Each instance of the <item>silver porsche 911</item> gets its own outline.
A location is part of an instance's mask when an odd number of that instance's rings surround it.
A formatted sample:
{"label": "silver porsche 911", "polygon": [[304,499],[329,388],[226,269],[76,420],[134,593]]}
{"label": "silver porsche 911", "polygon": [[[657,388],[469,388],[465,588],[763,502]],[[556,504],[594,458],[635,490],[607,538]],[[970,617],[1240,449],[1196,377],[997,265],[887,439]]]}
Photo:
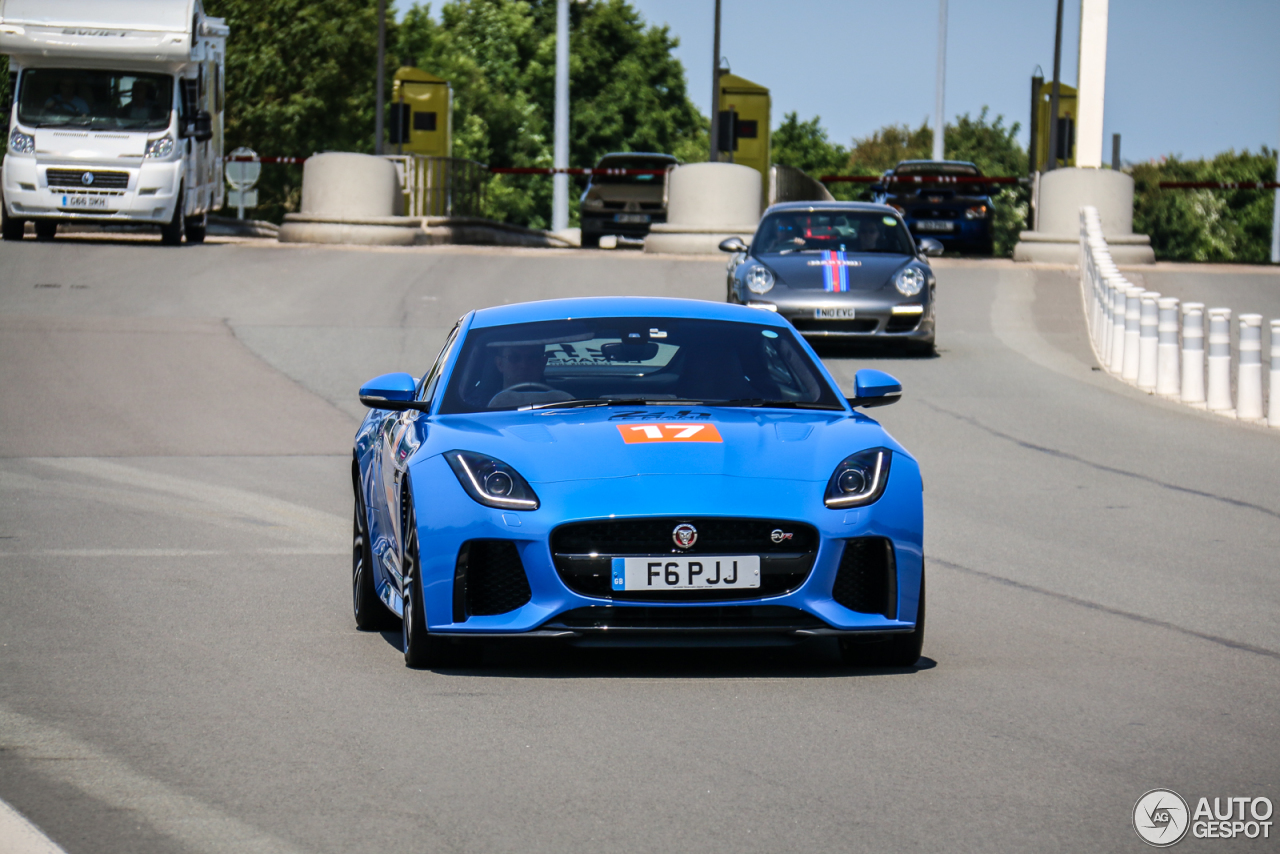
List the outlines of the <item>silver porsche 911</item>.
{"label": "silver porsche 911", "polygon": [[775,312],[785,317],[804,337],[817,341],[901,341],[912,349],[932,352],[935,338],[935,277],[925,256],[941,254],[941,245],[927,237],[916,243],[896,210],[884,205],[844,202],[796,202],[773,205],[765,212],[749,247],[737,236],[724,241],[719,248],[735,254],[728,265],[728,301]]}

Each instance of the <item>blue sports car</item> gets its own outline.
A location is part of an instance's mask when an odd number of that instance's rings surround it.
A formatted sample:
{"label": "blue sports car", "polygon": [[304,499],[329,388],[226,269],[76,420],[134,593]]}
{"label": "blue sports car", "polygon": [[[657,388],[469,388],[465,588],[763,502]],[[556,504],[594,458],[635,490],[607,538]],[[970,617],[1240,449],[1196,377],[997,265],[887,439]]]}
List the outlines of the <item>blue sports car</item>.
{"label": "blue sports car", "polygon": [[400,630],[406,664],[417,669],[474,660],[477,642],[497,638],[557,638],[580,645],[739,645],[793,643],[820,637],[836,637],[846,662],[871,666],[912,666],[920,656],[925,620],[921,476],[916,460],[860,409],[895,402],[902,391],[896,379],[875,370],[858,371],[855,397],[846,399],[813,351],[783,318],[748,307],[689,300],[617,297],[545,301],[474,310],[456,324],[433,367],[420,379],[391,373],[367,382],[359,396],[370,409],[355,438],[352,474],[355,495],[352,586],[356,624],[364,630]]}

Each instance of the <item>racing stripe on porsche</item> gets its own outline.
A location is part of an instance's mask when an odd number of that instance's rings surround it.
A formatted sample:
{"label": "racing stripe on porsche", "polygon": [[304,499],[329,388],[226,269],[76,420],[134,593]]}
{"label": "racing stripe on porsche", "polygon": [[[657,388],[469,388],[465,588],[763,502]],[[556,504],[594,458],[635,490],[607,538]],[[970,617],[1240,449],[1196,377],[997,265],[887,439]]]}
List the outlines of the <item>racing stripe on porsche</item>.
{"label": "racing stripe on porsche", "polygon": [[828,292],[844,293],[849,291],[848,275],[845,252],[841,251],[822,251],[822,259],[824,290]]}

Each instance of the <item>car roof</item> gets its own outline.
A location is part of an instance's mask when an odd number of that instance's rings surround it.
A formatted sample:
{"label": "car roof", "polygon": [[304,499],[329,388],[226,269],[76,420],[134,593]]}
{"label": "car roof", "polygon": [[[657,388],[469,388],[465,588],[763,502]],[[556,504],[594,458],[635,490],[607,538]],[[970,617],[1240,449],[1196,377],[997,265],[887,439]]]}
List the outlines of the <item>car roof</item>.
{"label": "car roof", "polygon": [[897,215],[898,211],[890,206],[881,204],[862,202],[832,201],[803,201],[778,203],[771,206],[765,211],[765,215],[775,212],[833,210],[860,211]]}
{"label": "car roof", "polygon": [[703,300],[651,297],[584,297],[536,301],[498,306],[475,310],[471,328],[485,328],[512,324],[580,318],[621,317],[659,317],[735,321],[788,328],[788,322],[774,313],[744,306]]}
{"label": "car roof", "polygon": [[981,171],[974,162],[968,161],[930,160],[905,160],[899,162],[894,168],[894,170],[905,165],[917,166],[920,165],[961,166],[970,167],[980,172]]}

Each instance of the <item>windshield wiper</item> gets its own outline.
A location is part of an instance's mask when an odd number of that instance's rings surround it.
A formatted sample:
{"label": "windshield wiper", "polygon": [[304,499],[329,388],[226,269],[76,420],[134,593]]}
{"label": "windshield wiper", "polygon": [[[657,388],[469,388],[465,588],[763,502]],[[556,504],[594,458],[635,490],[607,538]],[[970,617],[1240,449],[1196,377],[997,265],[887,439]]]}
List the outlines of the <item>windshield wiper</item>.
{"label": "windshield wiper", "polygon": [[705,401],[703,405],[721,407],[752,407],[798,409],[834,410],[839,408],[830,406],[798,401],[787,401],[757,398],[739,399]]}
{"label": "windshield wiper", "polygon": [[520,407],[518,411],[569,408],[580,408],[622,405],[703,405],[704,401],[689,399],[658,399],[638,397],[639,398],[611,398],[577,399],[562,401],[557,401]]}

